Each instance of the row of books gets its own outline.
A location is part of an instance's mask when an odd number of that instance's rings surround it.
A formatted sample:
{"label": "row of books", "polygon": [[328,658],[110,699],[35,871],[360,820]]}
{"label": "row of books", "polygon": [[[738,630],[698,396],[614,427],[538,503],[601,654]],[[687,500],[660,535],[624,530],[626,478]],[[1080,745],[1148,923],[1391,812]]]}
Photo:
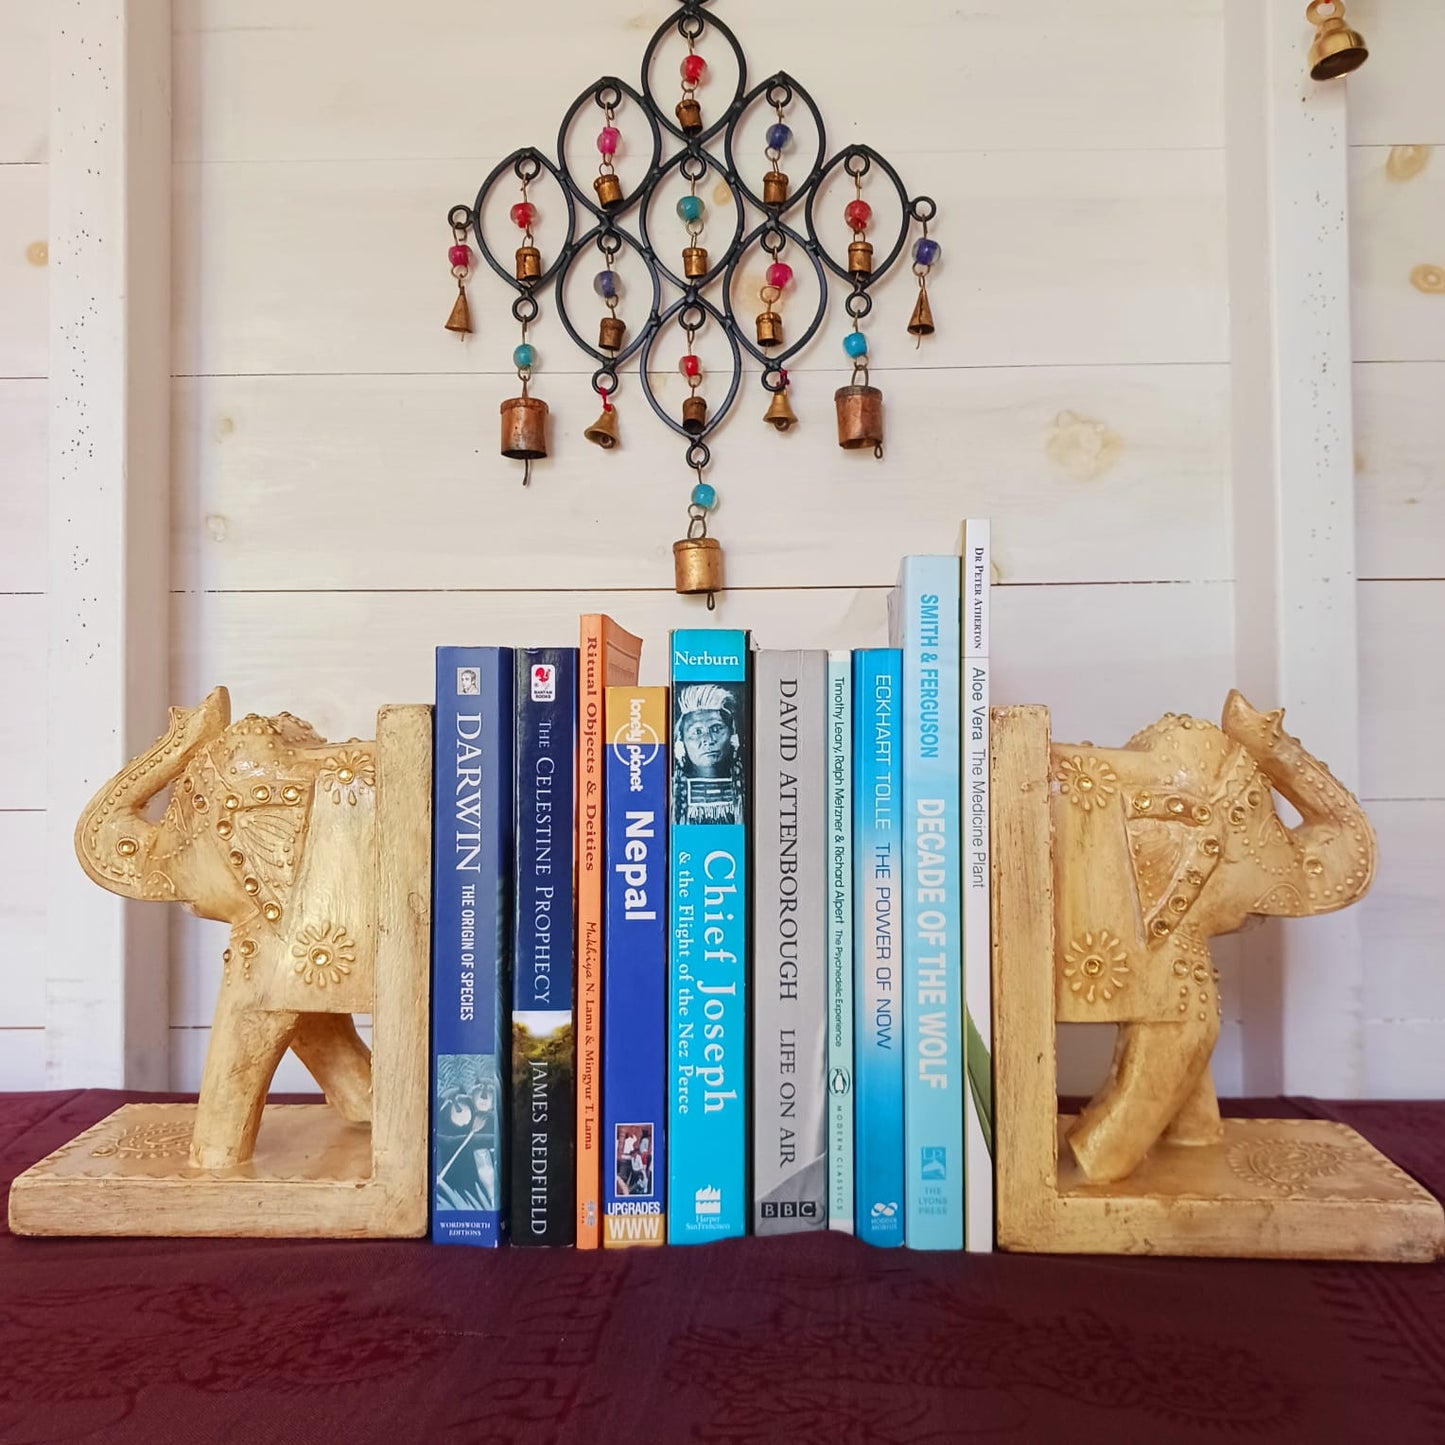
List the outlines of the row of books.
{"label": "row of books", "polygon": [[890,647],[843,651],[755,649],[747,632],[683,629],[670,635],[669,688],[638,685],[641,642],[606,616],[583,617],[579,648],[444,647],[437,649],[433,885],[433,1240],[622,1247],[832,1228],[880,1246],[991,1249],[993,1230],[988,817],[989,536],[987,522],[967,522],[958,555],[905,557],[889,602]]}

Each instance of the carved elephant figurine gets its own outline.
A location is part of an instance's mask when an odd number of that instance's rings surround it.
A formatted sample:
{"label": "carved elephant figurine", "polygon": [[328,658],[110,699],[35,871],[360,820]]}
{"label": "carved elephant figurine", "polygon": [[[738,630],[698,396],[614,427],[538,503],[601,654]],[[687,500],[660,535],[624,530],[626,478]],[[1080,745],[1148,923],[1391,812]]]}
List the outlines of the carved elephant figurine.
{"label": "carved elephant figurine", "polygon": [[[99,790],[75,829],[76,852],[87,874],[102,887],[128,898],[179,902],[200,917],[229,922],[231,933],[195,1119],[189,1159],[196,1168],[224,1169],[250,1160],[268,1086],[288,1046],[321,1084],[330,1103],[349,1121],[367,1122],[371,1109],[371,1057],[350,1015],[372,1010],[376,924],[375,835],[376,748],[369,742],[327,743],[307,723],[287,713],[231,721],[228,693],[217,687],[194,709],[171,708],[167,734]],[[159,824],[144,816],[148,801],[174,784]]]}
{"label": "carved elephant figurine", "polygon": [[[1339,910],[1365,894],[1377,862],[1375,836],[1357,800],[1282,727],[1283,710],[1262,714],[1232,690],[1219,727],[1187,716],[1167,715],[1118,749],[1056,743],[1051,750],[1051,805],[1055,843],[1055,1016],[1061,1021],[1113,1021],[1120,1026],[1109,1077],[1072,1126],[1068,1142],[1086,1179],[1101,1183],[1126,1178],[1161,1137],[1178,1144],[1215,1143],[1222,1131],[1209,1065],[1220,1027],[1218,976],[1209,954],[1209,938],[1238,929],[1250,915],[1297,917]],[[1302,822],[1291,829],[1274,810],[1272,788],[1293,804]]]}

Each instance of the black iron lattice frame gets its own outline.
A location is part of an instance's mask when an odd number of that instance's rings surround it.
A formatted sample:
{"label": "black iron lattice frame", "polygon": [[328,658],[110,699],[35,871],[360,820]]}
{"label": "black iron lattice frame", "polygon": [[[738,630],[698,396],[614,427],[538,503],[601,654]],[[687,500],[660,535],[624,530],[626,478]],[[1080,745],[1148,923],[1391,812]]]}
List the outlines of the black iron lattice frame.
{"label": "black iron lattice frame", "polygon": [[[730,27],[703,9],[709,0],[682,0],[678,10],[654,32],[642,59],[641,92],[616,77],[602,77],[573,101],[559,127],[556,161],[533,146],[521,148],[499,162],[481,183],[473,206],[455,205],[447,215],[451,227],[469,229],[489,267],[517,292],[511,311],[518,323],[532,323],[539,315],[536,293],[551,284],[559,317],[574,343],[598,364],[591,383],[600,394],[616,394],[620,368],[637,356],[640,385],[657,417],[687,441],[686,466],[699,473],[711,458],[705,439],[727,416],[740,389],[744,350],[761,365],[763,389],[774,393],[786,387],[786,363],[812,340],[828,313],[830,271],[851,288],[843,306],[851,320],[861,320],[872,311],[871,287],[888,273],[903,251],[912,222],[926,228],[936,213],[935,201],[925,195],[910,198],[898,173],[882,155],[865,144],[850,144],[828,159],[825,126],[818,107],[804,87],[783,70],[748,89],[745,55]],[[726,182],[734,204],[733,234],[720,259],[700,277],[685,278],[663,262],[649,235],[648,213],[653,194],[674,169],[693,186],[712,170]],[[806,329],[789,346],[769,352],[754,343],[735,313],[731,297],[734,275],[754,245],[769,253],[796,245],[812,264],[818,283],[818,306]],[[628,344],[612,355],[586,342],[568,313],[564,287],[574,261],[594,245],[608,268],[626,246],[645,261],[653,292],[649,319]],[[566,165],[566,140],[572,124],[590,99],[606,115],[620,107],[625,96],[636,104],[651,130],[651,156],[644,182],[615,207],[603,209]],[[896,190],[902,211],[898,236],[867,274],[852,273],[829,253],[818,234],[813,208],[824,181],[840,166],[850,177],[864,177],[876,166]],[[508,176],[527,185],[545,170],[556,183],[567,207],[567,241],[538,277],[519,280],[489,247],[481,226],[487,195]],[[658,401],[649,377],[651,350],[665,327],[675,319],[683,331],[702,331],[709,318],[718,324],[731,350],[731,374],[724,398],[710,403],[708,418],[698,433],[691,432]],[[737,65],[737,86],[728,107],[696,134],[685,134],[652,90],[650,74],[655,53],[674,30],[692,46],[709,30],[727,42]],[[812,117],[817,135],[816,156],[806,176],[781,204],[769,205],[746,183],[736,164],[734,147],[741,118],[759,98],[782,112],[800,101]],[[721,311],[704,293],[721,277]],[[681,144],[676,153],[663,160],[664,135]],[[663,282],[681,293],[663,308]],[[802,230],[785,218],[802,208]],[[748,230],[748,207],[764,217]],[[635,210],[637,234],[621,224]],[[721,161],[708,147],[721,139]]]}

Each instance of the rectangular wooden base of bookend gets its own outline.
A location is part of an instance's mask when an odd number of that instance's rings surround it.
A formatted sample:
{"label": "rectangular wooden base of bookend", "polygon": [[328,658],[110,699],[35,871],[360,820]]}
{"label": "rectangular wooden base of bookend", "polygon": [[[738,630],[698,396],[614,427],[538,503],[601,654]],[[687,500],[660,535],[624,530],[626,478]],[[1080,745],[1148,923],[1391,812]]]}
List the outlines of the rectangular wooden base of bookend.
{"label": "rectangular wooden base of bookend", "polygon": [[1437,1200],[1348,1126],[1309,1120],[1225,1120],[1223,1141],[1209,1146],[1158,1145],[1127,1179],[1111,1184],[1086,1183],[1065,1140],[1073,1118],[1057,1114],[1054,946],[1054,861],[1050,806],[1048,712],[1041,707],[995,709],[991,787],[994,900],[994,1050],[998,1244],[1001,1249],[1030,1252],[1334,1259],[1427,1262],[1445,1252],[1445,1213]]}
{"label": "rectangular wooden base of bookend", "polygon": [[431,710],[421,705],[382,708],[377,727],[377,872],[379,893],[372,1045],[372,1124],[352,1124],[327,1105],[266,1105],[252,1160],[236,1169],[194,1170],[188,1160],[195,1104],[132,1104],[123,1107],[19,1176],[10,1189],[9,1216],[11,1231],[24,1236],[421,1237],[427,1222]]}

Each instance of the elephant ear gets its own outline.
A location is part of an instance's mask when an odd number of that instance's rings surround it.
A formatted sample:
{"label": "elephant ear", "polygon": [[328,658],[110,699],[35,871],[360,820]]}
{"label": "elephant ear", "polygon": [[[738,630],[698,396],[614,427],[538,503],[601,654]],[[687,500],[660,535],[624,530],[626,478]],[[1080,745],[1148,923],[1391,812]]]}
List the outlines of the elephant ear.
{"label": "elephant ear", "polygon": [[1184,845],[1184,829],[1160,819],[1139,819],[1130,821],[1128,828],[1142,913],[1146,917],[1152,915],[1165,900],[1183,863]]}
{"label": "elephant ear", "polygon": [[238,840],[261,886],[262,899],[286,899],[294,882],[298,839],[304,835],[308,808],[299,804],[287,806],[264,805],[239,810],[235,820]]}

